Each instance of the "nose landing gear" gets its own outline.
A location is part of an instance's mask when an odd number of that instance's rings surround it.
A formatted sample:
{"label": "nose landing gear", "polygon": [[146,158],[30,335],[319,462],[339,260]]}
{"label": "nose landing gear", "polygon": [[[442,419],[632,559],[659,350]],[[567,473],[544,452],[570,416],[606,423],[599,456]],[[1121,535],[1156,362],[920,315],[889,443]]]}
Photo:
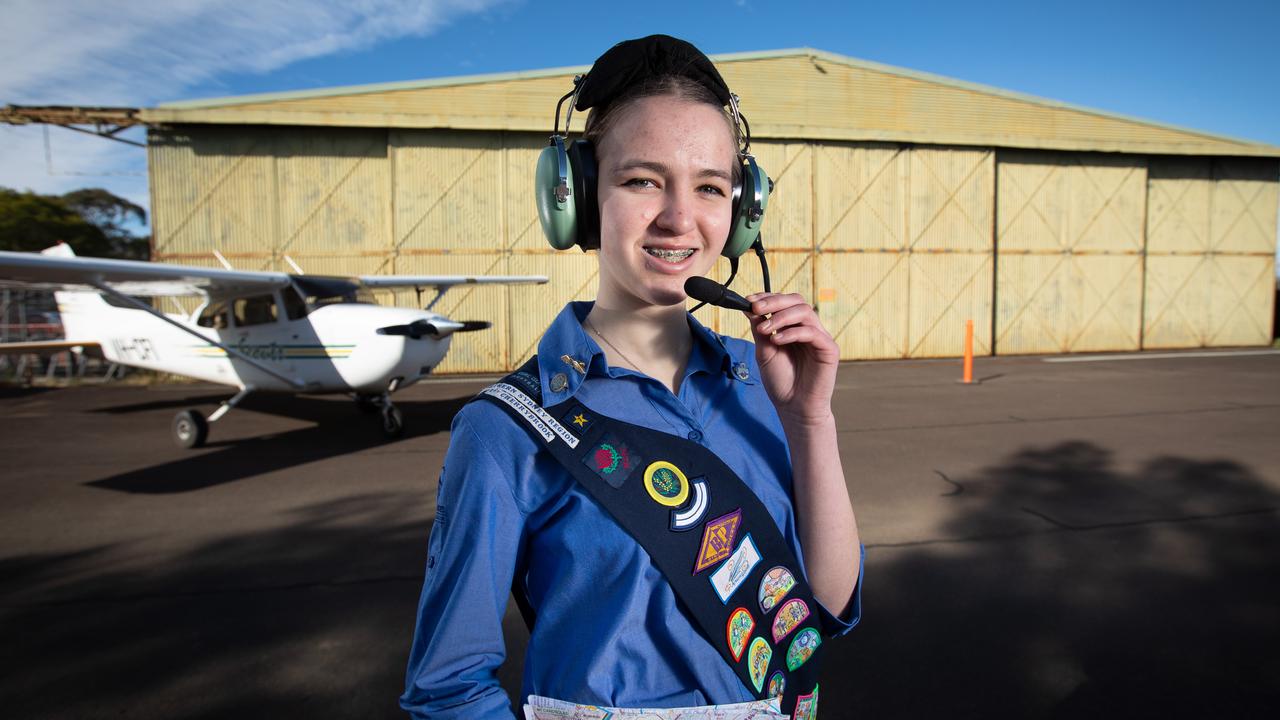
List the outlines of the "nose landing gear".
{"label": "nose landing gear", "polygon": [[353,396],[358,409],[363,413],[370,414],[379,413],[383,435],[390,440],[404,435],[404,424],[402,412],[392,403],[390,395],[398,388],[401,379],[397,377],[392,379],[389,383],[386,391],[380,394],[364,393],[358,393]]}

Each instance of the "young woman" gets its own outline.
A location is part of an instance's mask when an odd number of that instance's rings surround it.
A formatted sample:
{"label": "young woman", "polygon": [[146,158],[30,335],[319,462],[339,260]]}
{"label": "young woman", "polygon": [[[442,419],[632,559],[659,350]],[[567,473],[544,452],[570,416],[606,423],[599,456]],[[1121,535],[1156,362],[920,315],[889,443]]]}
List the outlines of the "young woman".
{"label": "young woman", "polygon": [[[754,344],[712,333],[686,311],[685,280],[711,271],[731,231],[734,188],[743,173],[737,132],[712,79],[690,71],[690,56],[711,68],[706,58],[684,42],[662,37],[628,42],[659,48],[607,103],[593,107],[584,136],[595,148],[599,221],[599,287],[596,301],[566,305],[538,345],[536,386],[542,405],[572,408],[563,421],[576,433],[603,415],[697,444],[713,452],[752,492],[802,565],[825,637],[846,632],[858,619],[859,540],[840,459],[831,402],[839,356],[837,346],[801,295],[764,293],[748,296]],[[512,587],[536,614],[524,667],[523,693],[612,707],[684,707],[745,702],[758,698],[693,618],[651,556],[522,423],[496,403],[476,401],[456,415],[443,469],[403,707],[418,716],[437,718],[510,718],[510,702],[494,675],[505,656],[502,621]],[[592,468],[598,475],[662,460],[629,455],[623,442],[596,448],[603,461]]]}

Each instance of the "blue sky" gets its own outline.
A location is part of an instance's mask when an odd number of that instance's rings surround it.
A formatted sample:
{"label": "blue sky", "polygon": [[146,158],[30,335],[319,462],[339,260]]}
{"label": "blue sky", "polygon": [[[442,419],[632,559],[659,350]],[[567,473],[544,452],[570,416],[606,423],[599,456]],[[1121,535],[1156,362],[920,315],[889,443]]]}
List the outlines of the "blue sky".
{"label": "blue sky", "polygon": [[[808,47],[1172,124],[1280,145],[1280,41],[1280,1],[1078,0],[1068,3],[923,1],[820,3],[803,1],[721,0],[631,3],[507,0],[332,0],[304,3],[281,0],[172,0],[150,3],[115,0],[5,0],[6,24],[0,31],[0,103],[148,106],[175,100],[587,64],[616,41],[660,31],[687,38],[709,54]],[[99,185],[148,206],[144,151],[54,128],[16,127],[0,126],[0,185],[49,193]],[[749,106],[750,88],[735,88]]]}

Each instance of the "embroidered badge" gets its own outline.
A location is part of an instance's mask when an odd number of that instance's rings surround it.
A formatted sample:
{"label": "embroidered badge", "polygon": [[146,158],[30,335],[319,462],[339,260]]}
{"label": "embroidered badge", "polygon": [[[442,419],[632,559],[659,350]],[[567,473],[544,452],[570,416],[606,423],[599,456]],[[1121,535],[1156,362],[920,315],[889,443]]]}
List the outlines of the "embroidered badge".
{"label": "embroidered badge", "polygon": [[769,678],[767,696],[772,697],[777,697],[782,696],[785,692],[785,687],[786,683],[783,671],[778,670]]}
{"label": "embroidered badge", "polygon": [[795,579],[792,573],[786,568],[782,566],[776,566],[767,572],[761,581],[758,594],[759,602],[762,612],[766,614],[771,611],[787,594],[795,586]]}
{"label": "embroidered badge", "polygon": [[741,508],[730,513],[708,522],[704,530],[704,534],[694,567],[693,574],[697,574],[726,558],[731,554],[737,531],[741,522]]}
{"label": "embroidered badge", "polygon": [[751,571],[760,561],[761,557],[749,532],[730,558],[711,574],[710,581],[722,601],[727,604],[728,600],[746,580]]}
{"label": "embroidered badge", "polygon": [[670,528],[675,531],[686,531],[696,527],[705,514],[709,504],[709,492],[706,481],[700,477],[691,481],[692,489],[692,499],[686,507],[672,510]]}
{"label": "embroidered badge", "polygon": [[748,366],[742,362],[734,363],[732,370],[734,374],[739,380],[744,381],[748,380],[750,376]]}
{"label": "embroidered badge", "polygon": [[809,608],[803,600],[796,598],[783,603],[773,621],[772,632],[774,643],[779,643],[802,623],[810,614]]}
{"label": "embroidered badge", "polygon": [[568,412],[561,416],[561,422],[572,431],[581,437],[592,424],[594,420],[594,416],[581,405],[576,404]]}
{"label": "embroidered badge", "polygon": [[765,640],[761,637],[756,637],[751,644],[748,656],[748,668],[750,677],[757,694],[762,690],[766,673],[770,662],[773,651]]}
{"label": "embroidered badge", "polygon": [[615,489],[621,487],[639,460],[626,444],[618,441],[610,435],[606,436],[582,457],[582,462]]}
{"label": "embroidered badge", "polygon": [[816,720],[820,686],[815,685],[813,692],[807,695],[802,695],[798,697],[795,711],[793,716],[795,720]]}
{"label": "embroidered badge", "polygon": [[656,461],[648,465],[644,473],[645,481],[645,487],[651,497],[660,504],[669,507],[679,507],[687,501],[690,492],[689,483],[681,470],[671,463],[664,461]]}
{"label": "embroidered badge", "polygon": [[818,632],[812,628],[804,628],[792,641],[786,656],[786,662],[789,670],[794,671],[811,657],[821,642]]}
{"label": "embroidered badge", "polygon": [[727,624],[726,634],[728,647],[735,661],[740,661],[745,651],[755,625],[755,621],[746,608],[740,607],[732,613]]}

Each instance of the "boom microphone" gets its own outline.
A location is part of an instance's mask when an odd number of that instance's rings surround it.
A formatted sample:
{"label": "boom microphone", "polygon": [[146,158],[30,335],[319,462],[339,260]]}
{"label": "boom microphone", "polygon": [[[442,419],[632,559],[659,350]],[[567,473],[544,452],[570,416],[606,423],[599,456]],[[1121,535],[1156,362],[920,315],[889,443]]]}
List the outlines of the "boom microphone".
{"label": "boom microphone", "polygon": [[687,279],[684,285],[684,290],[688,296],[700,302],[715,305],[730,309],[751,312],[751,304],[742,296],[722,285],[708,278],[700,276],[694,276]]}

